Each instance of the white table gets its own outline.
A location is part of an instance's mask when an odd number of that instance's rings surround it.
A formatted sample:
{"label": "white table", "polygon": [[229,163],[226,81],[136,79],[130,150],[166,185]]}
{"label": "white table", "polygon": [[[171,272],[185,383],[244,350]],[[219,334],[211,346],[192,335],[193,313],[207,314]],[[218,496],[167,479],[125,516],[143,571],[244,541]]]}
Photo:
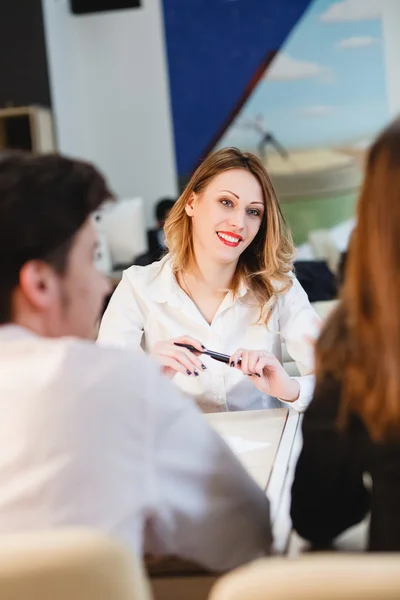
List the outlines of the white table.
{"label": "white table", "polygon": [[[271,520],[274,539],[274,549],[276,553],[297,556],[308,550],[308,543],[292,531],[290,516],[291,486],[297,461],[301,448],[301,415],[283,408],[270,410],[211,414],[205,415],[212,427],[229,442],[241,437],[244,441],[267,444],[258,448],[245,450],[245,443],[238,447],[237,456],[249,473],[266,492],[271,502]],[[335,546],[338,550],[350,552],[359,552],[365,549],[368,526],[368,518],[364,522],[347,531],[335,541]]]}
{"label": "white table", "polygon": [[[204,416],[210,424],[233,448],[238,458],[249,473],[268,495],[271,505],[271,520],[275,543],[275,551],[281,553],[287,551],[291,532],[291,523],[289,517],[291,479],[297,455],[300,416],[296,412],[284,408],[256,411],[246,411],[208,414]],[[151,580],[155,600],[205,600],[208,596],[211,587],[217,579],[216,575],[180,573],[173,569],[168,575],[168,568],[164,575]]]}
{"label": "white table", "polygon": [[[239,442],[238,438],[243,440],[243,444],[237,444],[238,448],[236,455],[249,473],[267,494],[271,504],[271,520],[274,537],[274,548],[276,552],[283,553],[287,551],[291,530],[291,524],[289,515],[290,503],[290,490],[296,461],[301,444],[300,437],[300,415],[294,411],[284,408],[255,411],[247,411],[206,414],[206,418],[213,428],[229,442]],[[245,450],[245,442],[261,444],[258,448]]]}
{"label": "white table", "polygon": [[210,424],[225,440],[242,463],[249,474],[253,477],[260,487],[266,490],[272,473],[275,459],[287,420],[288,409],[272,409],[266,410],[219,413],[206,414],[205,418]]}

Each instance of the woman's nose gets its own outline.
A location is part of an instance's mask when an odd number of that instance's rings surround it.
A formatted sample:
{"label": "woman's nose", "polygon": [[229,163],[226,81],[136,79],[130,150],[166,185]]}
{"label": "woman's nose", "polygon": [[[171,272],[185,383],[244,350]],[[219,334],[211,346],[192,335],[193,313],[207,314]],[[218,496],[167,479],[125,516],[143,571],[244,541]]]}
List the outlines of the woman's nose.
{"label": "woman's nose", "polygon": [[244,227],[245,220],[245,216],[244,212],[240,210],[237,210],[232,212],[228,221],[231,226],[238,230],[242,230]]}

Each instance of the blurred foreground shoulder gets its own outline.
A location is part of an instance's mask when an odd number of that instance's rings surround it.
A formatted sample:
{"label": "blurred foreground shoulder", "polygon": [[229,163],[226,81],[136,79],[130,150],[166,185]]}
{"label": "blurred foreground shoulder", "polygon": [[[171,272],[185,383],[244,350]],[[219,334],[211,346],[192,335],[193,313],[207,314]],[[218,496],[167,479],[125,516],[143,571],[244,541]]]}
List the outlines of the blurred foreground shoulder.
{"label": "blurred foreground shoulder", "polygon": [[62,376],[68,381],[68,385],[86,391],[98,391],[101,397],[111,396],[114,404],[120,398],[128,396],[131,402],[137,397],[144,398],[149,382],[161,376],[159,369],[145,354],[139,352],[126,350],[113,347],[100,346],[92,342],[70,339],[65,341],[65,349],[62,367]]}

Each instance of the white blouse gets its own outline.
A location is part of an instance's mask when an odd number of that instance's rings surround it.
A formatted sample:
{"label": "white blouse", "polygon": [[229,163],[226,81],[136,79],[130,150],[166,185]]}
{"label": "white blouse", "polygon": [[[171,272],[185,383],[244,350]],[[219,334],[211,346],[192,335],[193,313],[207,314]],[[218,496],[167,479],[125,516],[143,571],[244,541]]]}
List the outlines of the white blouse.
{"label": "white blouse", "polygon": [[[243,283],[235,299],[229,292],[221,304],[211,324],[206,321],[193,302],[179,286],[172,270],[171,260],[168,255],[163,259],[146,267],[133,266],[124,272],[122,279],[110,301],[101,324],[98,339],[101,344],[109,344],[128,349],[142,349],[148,354],[157,342],[187,335],[199,340],[205,347],[231,356],[239,348],[270,351],[282,362],[282,341],[286,343],[287,351],[296,363],[301,376],[296,378],[300,384],[300,395],[297,401],[288,404],[300,412],[306,409],[312,397],[314,386],[313,370],[314,366],[313,345],[320,328],[320,320],[310,304],[307,295],[295,277],[290,291],[280,297],[267,325],[257,324],[260,308],[252,299],[252,294]],[[193,378],[177,372],[173,380],[184,394],[191,396],[204,412],[257,409],[282,406],[279,400],[267,396],[258,390],[247,376],[225,364],[203,355],[201,359],[208,369]]]}

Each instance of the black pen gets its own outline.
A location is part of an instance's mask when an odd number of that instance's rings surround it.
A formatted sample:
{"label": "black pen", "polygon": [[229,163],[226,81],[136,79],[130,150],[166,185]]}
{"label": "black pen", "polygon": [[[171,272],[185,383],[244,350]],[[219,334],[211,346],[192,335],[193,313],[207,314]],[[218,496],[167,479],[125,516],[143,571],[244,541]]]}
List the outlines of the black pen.
{"label": "black pen", "polygon": [[227,364],[230,362],[230,356],[204,348],[200,351],[192,345],[188,344],[175,342],[174,344],[180,347],[183,347],[195,353],[208,355],[215,360]]}
{"label": "black pen", "polygon": [[[230,357],[227,355],[210,350],[203,347],[202,351],[200,351],[192,345],[183,343],[179,343],[175,342],[174,344],[180,347],[184,347],[192,352],[200,354],[205,354],[218,361],[226,364],[230,364]],[[241,362],[241,358],[240,357],[237,362],[238,366]],[[262,377],[258,373],[254,373],[258,377]],[[249,376],[253,376],[253,374],[249,374]]]}

